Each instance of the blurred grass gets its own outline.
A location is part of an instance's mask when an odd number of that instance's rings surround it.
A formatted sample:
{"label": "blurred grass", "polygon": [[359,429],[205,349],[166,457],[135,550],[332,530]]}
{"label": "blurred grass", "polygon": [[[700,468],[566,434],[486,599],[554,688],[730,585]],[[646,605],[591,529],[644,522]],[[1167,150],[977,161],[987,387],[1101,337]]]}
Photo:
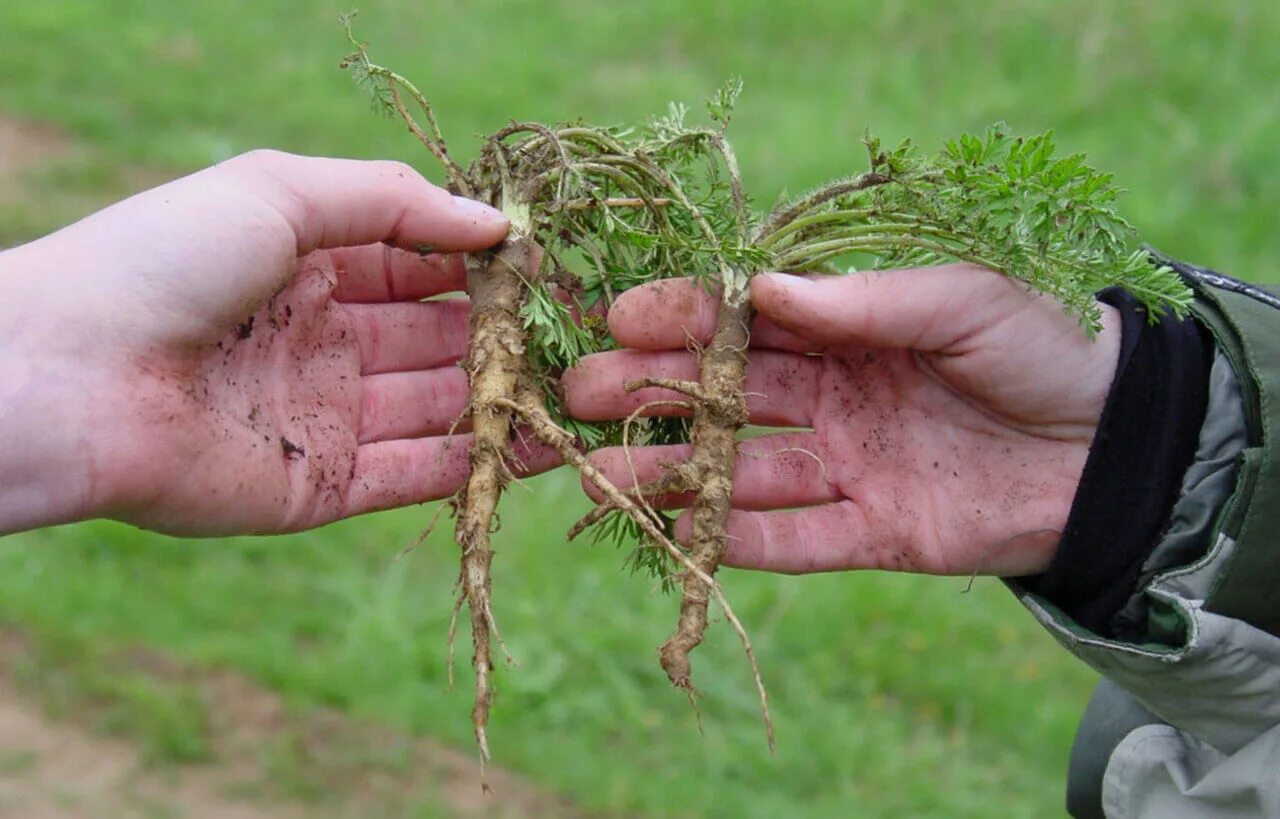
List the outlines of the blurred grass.
{"label": "blurred grass", "polygon": [[83,637],[67,629],[45,629],[39,642],[20,638],[20,631],[11,624],[6,635],[14,642],[3,652],[14,664],[13,677],[25,689],[37,693],[46,714],[55,719],[87,721],[97,732],[134,739],[140,744],[140,758],[143,763],[206,762],[213,758],[207,707],[193,685],[113,656],[108,642]]}
{"label": "blurred grass", "polygon": [[[1132,190],[1123,207],[1152,245],[1245,278],[1274,281],[1279,203],[1280,7],[1268,3],[1192,4],[1019,0],[971,3],[820,0],[803,5],[699,0],[625,3],[386,0],[364,4],[357,28],[376,58],[415,79],[432,97],[457,154],[472,155],[474,138],[514,118],[633,121],[677,99],[695,102],[730,74],[743,76],[747,88],[732,132],[751,192],[762,202],[861,167],[863,128],[933,147],[944,137],[1003,118],[1023,132],[1054,127],[1065,150],[1083,150]],[[1048,640],[992,580],[962,595],[966,582],[875,574],[785,578],[729,573],[727,589],[753,633],[772,695],[781,749],[776,759],[765,752],[749,679],[732,634],[720,627],[698,658],[704,737],[683,700],[665,685],[653,651],[673,622],[674,603],[619,570],[620,554],[563,542],[562,532],[583,504],[570,478],[552,474],[513,491],[505,503],[495,578],[497,615],[521,667],[503,670],[491,739],[498,759],[591,808],[657,816],[1044,816],[1060,812],[1066,750],[1093,678]],[[445,526],[403,561],[392,559],[430,517],[430,509],[413,509],[349,522],[299,537],[183,543],[100,522],[0,540],[0,622],[19,626],[46,645],[147,645],[195,662],[244,669],[302,706],[322,703],[468,746],[469,679],[444,693],[444,641],[456,563]],[[439,177],[403,129],[374,115],[336,64],[346,50],[336,19],[345,2],[14,1],[0,5],[0,115],[55,124],[68,132],[74,148],[26,181],[22,200],[0,204],[0,246],[32,237],[148,180],[186,171],[263,144],[300,152],[408,159]],[[143,688],[123,699],[155,747],[199,748],[199,717],[175,718],[174,701]]]}

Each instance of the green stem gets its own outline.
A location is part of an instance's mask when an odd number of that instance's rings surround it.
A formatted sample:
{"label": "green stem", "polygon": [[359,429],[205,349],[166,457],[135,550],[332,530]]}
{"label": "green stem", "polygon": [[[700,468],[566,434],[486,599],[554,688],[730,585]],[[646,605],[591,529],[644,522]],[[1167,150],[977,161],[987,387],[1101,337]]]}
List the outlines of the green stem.
{"label": "green stem", "polygon": [[830,249],[840,247],[845,242],[874,242],[883,237],[915,237],[930,236],[940,240],[936,245],[952,248],[946,252],[954,255],[957,245],[963,246],[971,243],[949,231],[926,223],[907,222],[903,223],[880,223],[864,225],[854,225],[826,232],[813,239],[795,244],[777,253],[775,258],[780,261],[785,260],[791,261],[816,256],[830,257],[825,255]]}
{"label": "green stem", "polygon": [[770,234],[828,202],[846,194],[853,193],[893,181],[892,177],[878,172],[868,172],[853,178],[836,182],[822,187],[787,206],[778,210],[762,223],[755,233],[755,239]]}
{"label": "green stem", "polygon": [[802,249],[804,253],[790,252],[779,256],[774,260],[777,267],[784,270],[807,270],[831,259],[848,253],[862,251],[874,252],[897,248],[920,249],[994,269],[998,268],[995,262],[971,251],[911,235],[878,235],[872,236],[839,239],[805,245]]}
{"label": "green stem", "polygon": [[861,209],[841,209],[817,213],[795,219],[768,233],[757,238],[756,246],[762,249],[769,249],[786,239],[808,228],[835,222],[856,223],[876,215],[879,211],[874,208],[865,208]]}
{"label": "green stem", "polygon": [[621,155],[629,153],[628,149],[617,140],[597,129],[574,127],[558,129],[555,133],[560,139],[567,144],[583,142],[601,147],[611,153]]}

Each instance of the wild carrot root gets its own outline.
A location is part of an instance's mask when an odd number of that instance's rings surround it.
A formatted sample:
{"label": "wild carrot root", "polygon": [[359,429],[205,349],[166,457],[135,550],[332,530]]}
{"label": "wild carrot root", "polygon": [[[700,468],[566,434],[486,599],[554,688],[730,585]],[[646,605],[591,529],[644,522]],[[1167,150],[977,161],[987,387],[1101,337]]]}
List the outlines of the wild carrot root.
{"label": "wild carrot root", "polygon": [[499,402],[516,393],[517,385],[529,376],[520,311],[526,296],[522,275],[528,265],[533,243],[525,237],[507,241],[495,255],[469,255],[467,282],[472,302],[469,353],[464,365],[470,380],[470,409],[473,431],[468,482],[455,501],[459,510],[455,538],[461,550],[460,595],[468,605],[474,646],[475,699],[471,717],[482,761],[490,759],[486,732],[493,695],[491,636],[498,632],[492,615],[490,566],[493,554],[489,543],[497,504],[511,473],[505,461],[512,434],[512,413]]}
{"label": "wild carrot root", "polygon": [[686,490],[697,491],[692,508],[692,529],[688,547],[690,559],[699,572],[684,572],[681,606],[676,630],[660,649],[660,662],[673,685],[691,691],[691,651],[702,642],[708,623],[708,607],[712,590],[705,579],[714,577],[724,554],[727,539],[726,528],[731,507],[737,431],[748,421],[744,390],[751,307],[745,291],[725,297],[712,341],[700,354],[699,383],[653,384],[676,389],[690,398],[695,411],[691,433],[693,448],[687,474],[691,473]]}

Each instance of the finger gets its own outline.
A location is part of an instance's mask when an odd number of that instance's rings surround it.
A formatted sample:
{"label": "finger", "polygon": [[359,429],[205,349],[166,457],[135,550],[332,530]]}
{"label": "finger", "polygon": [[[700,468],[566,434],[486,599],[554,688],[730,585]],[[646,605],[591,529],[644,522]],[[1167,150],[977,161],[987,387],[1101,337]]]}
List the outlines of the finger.
{"label": "finger", "polygon": [[[609,327],[615,338],[626,347],[648,350],[688,349],[694,344],[707,344],[714,333],[719,306],[719,297],[691,279],[666,279],[653,282],[628,290],[619,296],[608,314]],[[797,352],[813,352],[813,344],[767,320],[758,317],[753,323],[751,333],[751,346]]]}
{"label": "finger", "polygon": [[468,405],[468,380],[465,372],[459,367],[443,367],[438,369],[368,375],[362,379],[362,412],[358,439],[360,443],[469,431],[469,421],[460,420]]}
{"label": "finger", "polygon": [[[808,506],[835,501],[841,497],[837,489],[829,483],[825,465],[817,454],[817,439],[813,433],[785,433],[750,439],[740,444],[734,470],[732,504],[735,509],[766,510]],[[688,462],[693,446],[683,445],[640,447],[627,451],[620,447],[601,449],[591,455],[592,462],[620,489],[630,490],[663,477],[671,465]],[[692,491],[655,497],[649,502],[657,508],[673,508],[690,505],[693,497]],[[584,479],[583,485],[588,495],[598,503],[605,499],[596,486]]]}
{"label": "finger", "polygon": [[508,222],[501,213],[485,205],[453,195],[431,183],[409,165],[391,161],[368,161],[300,156],[276,151],[260,150],[238,156],[215,167],[214,172],[220,173],[270,205],[292,227],[299,256],[318,249],[386,242],[411,249],[426,245],[437,251],[477,250],[493,246],[507,234]]}
{"label": "finger", "polygon": [[465,290],[465,270],[461,254],[423,254],[392,247],[383,243],[346,248],[338,248],[328,252],[337,273],[337,283],[333,296],[337,301],[370,303],[418,300],[445,293]]}
{"label": "finger", "polygon": [[[623,384],[644,377],[697,381],[698,365],[694,354],[681,352],[644,352],[622,350],[586,356],[562,376],[570,415],[583,420],[594,421],[624,418],[644,405],[653,402],[687,401],[688,397],[666,389],[652,387],[626,392]],[[750,353],[744,393],[751,422],[771,426],[810,426],[817,404],[821,361],[818,357],[771,351],[756,351]],[[643,414],[659,416],[688,415],[688,411],[669,405],[656,404]]]}
{"label": "finger", "polygon": [[[342,517],[346,517],[449,497],[461,488],[469,474],[469,453],[472,435],[461,435],[376,442],[362,445],[357,451],[355,468]],[[560,464],[556,451],[518,435],[507,463],[517,476],[538,474]]]}
{"label": "finger", "polygon": [[402,302],[376,305],[350,304],[342,306],[350,318],[361,352],[362,375],[429,369],[455,363],[466,353],[470,304],[464,300],[442,300],[425,302]]}
{"label": "finger", "polygon": [[776,273],[757,274],[751,281],[751,299],[758,312],[780,327],[820,347],[853,344],[876,347],[906,348],[927,352],[941,351],[1008,314],[1011,302],[1024,304],[1035,298],[1023,286],[1003,276],[973,265],[954,264],[910,270],[876,271],[839,276],[800,276]]}

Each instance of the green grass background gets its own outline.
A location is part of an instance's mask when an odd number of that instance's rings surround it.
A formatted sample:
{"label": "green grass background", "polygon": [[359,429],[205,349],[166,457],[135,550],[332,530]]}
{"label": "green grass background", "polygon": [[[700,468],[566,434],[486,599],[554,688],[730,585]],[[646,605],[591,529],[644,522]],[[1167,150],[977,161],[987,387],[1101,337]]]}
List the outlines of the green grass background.
{"label": "green grass background", "polygon": [[[933,147],[944,137],[1003,118],[1023,132],[1055,128],[1065,149],[1084,150],[1132,191],[1123,207],[1148,241],[1170,253],[1253,280],[1275,279],[1280,194],[1280,4],[1001,0],[971,3],[816,0],[812,2],[373,0],[363,5],[357,27],[378,60],[415,79],[432,97],[457,154],[470,156],[480,135],[514,118],[633,121],[678,100],[695,102],[731,74],[747,83],[732,134],[750,191],[761,202],[861,168],[863,129]],[[621,555],[608,548],[564,544],[562,532],[584,506],[573,479],[553,473],[512,491],[504,504],[495,573],[497,615],[520,668],[504,669],[490,737],[498,760],[590,809],[648,816],[1046,816],[1059,814],[1067,748],[1093,676],[1056,647],[994,581],[966,582],[870,573],[792,578],[726,572],[726,587],[754,636],[778,721],[779,754],[766,753],[745,664],[727,627],[718,628],[698,657],[704,736],[683,699],[666,686],[653,651],[673,622],[674,602],[620,570]],[[457,559],[443,529],[403,560],[393,560],[432,515],[429,507],[372,516],[296,537],[182,542],[100,522],[0,540],[0,623],[23,630],[73,670],[113,647],[148,646],[193,663],[242,669],[302,707],[325,705],[468,747],[469,680],[444,693],[444,642]],[[168,0],[11,0],[0,5],[0,115],[56,124],[74,137],[75,150],[27,181],[28,198],[0,207],[0,247],[37,235],[152,177],[185,172],[259,145],[320,154],[404,158],[439,178],[404,129],[374,115],[336,63],[347,50],[336,17],[347,4],[301,0],[172,3]],[[202,725],[188,692],[116,685],[130,722],[161,758],[200,757]]]}

